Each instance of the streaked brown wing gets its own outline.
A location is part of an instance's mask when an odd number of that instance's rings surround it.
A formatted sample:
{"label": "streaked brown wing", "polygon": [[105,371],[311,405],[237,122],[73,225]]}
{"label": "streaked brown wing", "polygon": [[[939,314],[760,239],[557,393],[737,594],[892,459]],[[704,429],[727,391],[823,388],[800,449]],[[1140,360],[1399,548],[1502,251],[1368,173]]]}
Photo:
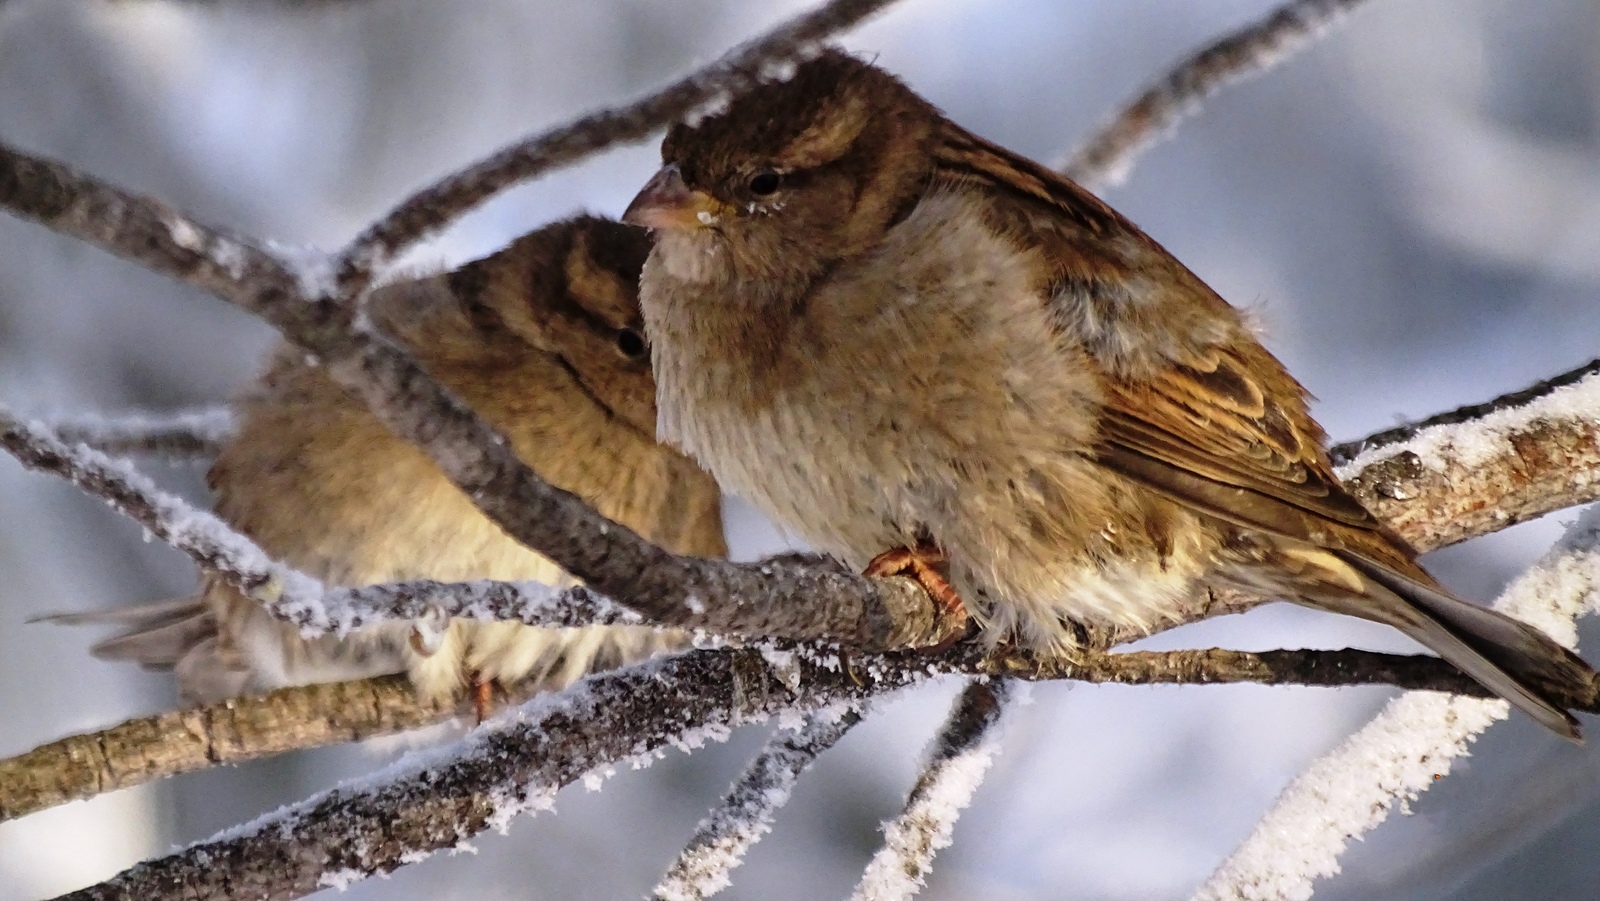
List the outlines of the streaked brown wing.
{"label": "streaked brown wing", "polygon": [[[1180,362],[1168,360],[1157,371],[1106,374],[1101,459],[1109,467],[1187,505],[1263,531],[1324,543],[1346,543],[1329,533],[1350,530],[1381,532],[1369,538],[1349,536],[1357,546],[1390,545],[1401,554],[1378,552],[1377,556],[1404,559],[1410,552],[1337,482],[1321,446],[1323,434],[1304,408],[1305,392],[1263,347],[1214,344]],[[1203,309],[1224,308],[1227,304],[1137,227],[1069,179],[951,125],[940,135],[939,178],[945,184],[980,186],[993,195],[996,226],[1041,254],[1049,268],[1047,292],[1068,302],[1115,296],[1129,273],[1151,274],[1185,292]]]}

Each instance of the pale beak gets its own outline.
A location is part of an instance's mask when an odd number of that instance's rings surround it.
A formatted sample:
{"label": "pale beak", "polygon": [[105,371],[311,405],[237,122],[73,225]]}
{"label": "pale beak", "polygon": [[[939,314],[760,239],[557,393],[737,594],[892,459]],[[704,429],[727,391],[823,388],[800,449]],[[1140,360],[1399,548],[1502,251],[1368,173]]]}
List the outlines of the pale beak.
{"label": "pale beak", "polygon": [[722,205],[705,192],[688,189],[676,164],[668,164],[658,171],[631,202],[621,217],[623,223],[657,229],[696,229],[717,223]]}

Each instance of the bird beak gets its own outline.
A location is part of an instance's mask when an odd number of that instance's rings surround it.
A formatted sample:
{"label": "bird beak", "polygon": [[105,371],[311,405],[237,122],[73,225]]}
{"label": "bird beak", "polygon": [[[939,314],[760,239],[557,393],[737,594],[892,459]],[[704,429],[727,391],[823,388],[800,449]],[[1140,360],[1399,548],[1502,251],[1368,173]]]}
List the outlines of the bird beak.
{"label": "bird beak", "polygon": [[717,223],[722,205],[705,192],[688,189],[676,164],[668,164],[658,171],[631,202],[620,219],[624,223],[656,229],[696,229]]}

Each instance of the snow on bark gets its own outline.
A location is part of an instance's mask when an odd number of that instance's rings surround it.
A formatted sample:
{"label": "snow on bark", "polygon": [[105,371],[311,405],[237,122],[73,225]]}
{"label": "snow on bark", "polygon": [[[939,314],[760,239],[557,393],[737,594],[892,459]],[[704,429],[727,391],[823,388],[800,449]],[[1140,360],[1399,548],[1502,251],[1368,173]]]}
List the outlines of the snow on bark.
{"label": "snow on bark", "polygon": [[1010,679],[971,682],[958,699],[929,754],[929,760],[919,776],[900,815],[885,824],[885,842],[868,865],[852,896],[852,901],[897,901],[914,897],[922,887],[937,852],[951,844],[955,822],[970,803],[999,750],[999,726],[1002,714],[1017,686]]}
{"label": "snow on bark", "polygon": [[[1471,698],[1428,692],[1409,692],[1392,701],[1375,719],[1293,780],[1255,829],[1194,895],[1195,901],[1259,901],[1311,898],[1315,879],[1339,873],[1338,857],[1349,843],[1382,823],[1398,801],[1403,806],[1449,771],[1451,764],[1484,729],[1508,716],[1509,706],[1504,700]],[[1509,585],[1494,607],[1542,628],[1565,645],[1576,643],[1575,616],[1600,606],[1600,507],[1590,507],[1545,558]]]}
{"label": "snow on bark", "polygon": [[727,791],[717,808],[699,823],[695,834],[651,895],[657,901],[700,901],[731,885],[730,872],[739,866],[748,850],[770,831],[775,814],[788,800],[799,777],[821,753],[835,745],[861,718],[861,713],[851,704],[834,704],[814,712],[795,728],[781,728]]}
{"label": "snow on bark", "polygon": [[66,443],[81,443],[107,454],[118,455],[145,454],[176,462],[205,460],[215,456],[236,431],[237,424],[232,410],[224,404],[165,414],[137,412],[114,414],[83,413],[44,416],[47,427]]}

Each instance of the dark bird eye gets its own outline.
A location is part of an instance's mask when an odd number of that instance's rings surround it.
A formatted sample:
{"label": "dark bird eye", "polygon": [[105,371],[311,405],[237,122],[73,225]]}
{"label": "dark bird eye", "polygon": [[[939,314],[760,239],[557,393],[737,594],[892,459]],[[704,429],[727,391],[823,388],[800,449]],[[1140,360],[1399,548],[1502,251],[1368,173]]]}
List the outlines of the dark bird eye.
{"label": "dark bird eye", "polygon": [[615,341],[619,352],[629,359],[641,359],[647,351],[647,345],[642,335],[634,329],[628,328],[621,328],[616,334]]}
{"label": "dark bird eye", "polygon": [[749,191],[755,196],[767,196],[777,191],[781,184],[782,178],[780,174],[769,169],[761,171],[752,176],[748,184]]}

